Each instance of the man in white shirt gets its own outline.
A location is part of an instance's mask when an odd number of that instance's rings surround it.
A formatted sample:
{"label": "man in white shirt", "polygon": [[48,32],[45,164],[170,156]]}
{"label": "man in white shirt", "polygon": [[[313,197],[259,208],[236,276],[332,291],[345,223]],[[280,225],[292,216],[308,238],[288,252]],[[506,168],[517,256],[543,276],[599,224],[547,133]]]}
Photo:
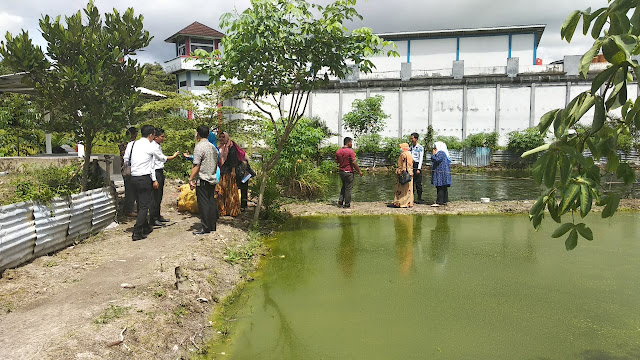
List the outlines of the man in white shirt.
{"label": "man in white shirt", "polygon": [[[124,196],[123,207],[123,213],[130,217],[137,217],[136,213],[133,211],[134,207],[135,198],[135,194],[133,191],[133,187],[130,182],[131,177],[123,173],[123,177],[125,190]],[[131,149],[133,144],[136,140],[138,133],[138,129],[134,127],[130,127],[127,131],[127,135],[130,137],[130,141],[127,143],[122,143],[120,146],[120,150],[123,164],[130,165],[130,159]]]}
{"label": "man in white shirt", "polygon": [[[132,240],[135,241],[143,239],[153,231],[147,219],[149,214],[149,210],[153,203],[152,190],[159,188],[154,169],[155,160],[166,161],[167,157],[163,155],[159,149],[157,149],[151,144],[154,139],[155,128],[150,125],[144,125],[141,129],[141,138],[133,144],[130,157],[131,161],[131,180],[136,196],[136,200],[138,204],[137,218],[133,230]],[[178,153],[176,151],[175,157]]]}
{"label": "man in white shirt", "polygon": [[415,132],[411,134],[410,141],[411,142],[410,151],[412,155],[413,161],[413,183],[415,191],[417,195],[417,200],[415,200],[415,204],[419,204],[423,203],[422,196],[423,189],[422,184],[422,175],[421,171],[422,167],[422,163],[424,156],[424,149],[422,145],[418,144],[419,135]]}
{"label": "man in white shirt", "polygon": [[[158,189],[154,188],[152,192],[154,201],[150,210],[150,222],[151,226],[161,226],[168,221],[161,216],[161,204],[163,196],[163,188],[165,183],[164,170],[165,161],[154,158],[155,159],[153,167],[158,185]],[[160,128],[155,128],[155,138],[151,145],[156,151],[162,153],[161,144],[164,142],[165,134],[164,130]],[[168,157],[166,161],[171,161],[177,156],[178,152],[173,155]]]}

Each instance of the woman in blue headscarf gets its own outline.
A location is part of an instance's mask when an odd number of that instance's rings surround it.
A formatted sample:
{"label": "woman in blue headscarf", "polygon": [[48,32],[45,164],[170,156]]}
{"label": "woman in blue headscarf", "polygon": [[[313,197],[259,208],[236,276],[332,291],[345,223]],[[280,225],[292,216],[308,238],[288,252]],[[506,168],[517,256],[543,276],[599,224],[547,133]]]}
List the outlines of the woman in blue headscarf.
{"label": "woman in blue headscarf", "polygon": [[437,188],[437,198],[435,203],[430,206],[437,207],[448,203],[448,188],[451,184],[451,177],[450,166],[451,162],[446,144],[442,142],[435,142],[432,152],[432,158],[431,156],[432,164],[431,166],[432,170],[432,178],[431,183]]}

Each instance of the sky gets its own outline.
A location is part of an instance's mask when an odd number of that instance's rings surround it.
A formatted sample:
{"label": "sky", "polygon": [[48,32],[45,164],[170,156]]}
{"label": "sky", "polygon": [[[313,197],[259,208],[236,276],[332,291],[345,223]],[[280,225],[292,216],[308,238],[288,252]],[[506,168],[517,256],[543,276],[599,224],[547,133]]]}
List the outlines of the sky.
{"label": "sky", "polygon": [[[564,55],[581,55],[589,49],[593,41],[590,37],[583,37],[579,29],[570,45],[560,39],[560,27],[572,10],[596,9],[607,5],[607,0],[538,0],[534,1],[506,0],[359,0],[355,8],[365,18],[357,23],[347,24],[347,28],[368,27],[379,33],[517,25],[542,24],[547,26],[538,50],[538,55],[546,65],[552,61],[562,59]],[[163,40],[195,21],[219,30],[219,18],[224,12],[242,11],[251,4],[248,0],[94,0],[100,12],[104,13],[114,8],[123,11],[132,6],[137,14],[143,14],[145,27],[154,37],[149,47],[137,56],[141,62],[163,62],[175,56],[175,48]],[[39,32],[38,22],[42,15],[69,15],[86,6],[87,0],[0,0],[0,39],[4,39],[4,34],[8,31],[15,35],[23,29],[27,30],[37,44],[44,47],[45,43]],[[314,0],[326,4],[329,0]]]}

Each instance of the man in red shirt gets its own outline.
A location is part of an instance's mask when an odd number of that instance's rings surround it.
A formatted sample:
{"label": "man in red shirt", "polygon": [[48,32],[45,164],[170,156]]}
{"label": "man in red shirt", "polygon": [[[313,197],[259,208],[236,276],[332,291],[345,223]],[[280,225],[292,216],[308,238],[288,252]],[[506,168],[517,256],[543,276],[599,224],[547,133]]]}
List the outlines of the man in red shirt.
{"label": "man in red shirt", "polygon": [[337,151],[335,157],[336,163],[338,164],[340,177],[342,184],[338,205],[346,208],[350,208],[351,198],[351,192],[353,187],[354,175],[354,171],[358,172],[361,177],[363,174],[356,162],[355,158],[355,154],[352,149],[353,141],[351,137],[345,137],[343,142],[344,146]]}

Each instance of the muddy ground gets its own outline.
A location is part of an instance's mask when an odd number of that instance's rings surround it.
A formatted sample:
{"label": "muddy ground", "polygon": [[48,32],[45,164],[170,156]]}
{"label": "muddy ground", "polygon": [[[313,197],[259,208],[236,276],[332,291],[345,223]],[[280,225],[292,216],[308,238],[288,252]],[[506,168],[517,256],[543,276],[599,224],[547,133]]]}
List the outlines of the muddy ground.
{"label": "muddy ground", "polygon": [[[219,220],[217,233],[203,236],[193,236],[190,231],[200,223],[197,217],[176,212],[175,205],[179,185],[172,183],[165,188],[164,215],[173,222],[169,226],[156,230],[145,240],[132,243],[130,230],[135,220],[125,218],[119,226],[50,256],[42,257],[25,266],[5,271],[0,280],[0,359],[170,359],[189,358],[205,349],[205,342],[218,334],[210,322],[211,316],[221,300],[238,285],[250,279],[249,272],[255,268],[261,255],[266,255],[265,250],[248,230],[253,209],[236,218],[225,217]],[[331,203],[295,203],[286,205],[285,209],[294,216],[335,215],[430,214],[511,214],[528,212],[534,201],[506,201],[486,204],[474,202],[454,202],[444,207],[433,208],[428,205],[418,205],[409,209],[388,208],[385,203],[353,203],[351,209],[342,209]],[[186,274],[185,289],[177,290],[175,270],[179,266]],[[640,200],[622,200],[620,208],[637,210],[640,206]]]}
{"label": "muddy ground", "polygon": [[[0,280],[0,359],[165,359],[188,358],[204,347],[204,343],[216,333],[208,321],[218,301],[228,295],[237,284],[244,282],[260,257],[249,255],[263,251],[246,231],[252,212],[245,212],[238,218],[225,217],[219,220],[216,233],[203,236],[191,235],[195,224],[199,229],[199,218],[176,212],[177,184],[166,186],[163,213],[173,224],[156,230],[146,239],[132,243],[130,230],[136,220],[127,218],[117,228],[108,230],[51,256],[42,257],[25,266],[5,271]],[[176,279],[175,270],[179,265],[186,274],[185,289],[178,291],[175,286]]]}

